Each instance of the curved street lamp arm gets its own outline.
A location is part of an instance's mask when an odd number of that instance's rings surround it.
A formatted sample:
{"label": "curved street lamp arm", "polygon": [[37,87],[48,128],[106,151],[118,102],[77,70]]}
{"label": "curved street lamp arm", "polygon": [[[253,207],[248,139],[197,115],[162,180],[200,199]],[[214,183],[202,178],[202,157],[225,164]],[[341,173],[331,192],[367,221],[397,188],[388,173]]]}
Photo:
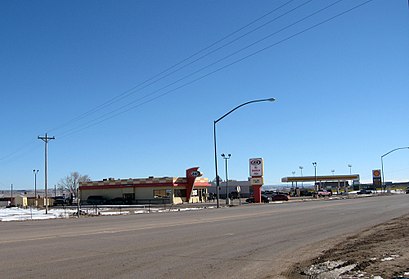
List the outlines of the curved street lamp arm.
{"label": "curved street lamp arm", "polygon": [[382,183],[381,183],[384,188],[385,186],[384,170],[383,157],[384,157],[393,152],[398,150],[405,149],[409,149],[409,147],[399,147],[401,148],[396,148],[388,152],[381,156],[381,167],[382,173],[381,171],[382,177]]}
{"label": "curved street lamp arm", "polygon": [[388,152],[381,156],[381,158],[382,158],[391,153],[398,150],[405,149],[409,149],[409,147],[399,147],[401,148],[396,148]]}
{"label": "curved street lamp arm", "polygon": [[271,101],[271,102],[275,101],[275,98],[270,98],[266,99],[262,99],[249,101],[239,105],[228,112],[222,116],[218,119],[214,121],[214,125],[215,124],[224,118],[228,115],[230,114],[241,107],[242,107],[251,103],[262,102],[267,101]]}

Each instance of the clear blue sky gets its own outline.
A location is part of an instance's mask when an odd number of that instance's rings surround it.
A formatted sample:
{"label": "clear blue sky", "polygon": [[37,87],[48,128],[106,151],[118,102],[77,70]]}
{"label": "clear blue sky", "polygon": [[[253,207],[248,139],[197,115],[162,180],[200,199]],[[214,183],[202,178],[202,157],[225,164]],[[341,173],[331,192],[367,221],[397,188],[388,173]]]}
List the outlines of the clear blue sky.
{"label": "clear blue sky", "polygon": [[[318,174],[349,174],[348,164],[352,164],[352,172],[361,174],[361,181],[371,181],[371,169],[380,168],[380,156],[396,147],[409,146],[409,10],[407,0],[374,0],[314,28],[308,29],[367,1],[246,0],[104,1],[22,1],[2,0],[0,4],[0,90],[1,94],[0,187],[7,190],[12,182],[17,189],[33,188],[33,169],[39,169],[38,185],[44,184],[44,143],[36,138],[47,133],[57,138],[49,143],[49,187],[53,186],[63,177],[74,171],[89,175],[92,179],[158,176],[184,176],[186,167],[199,166],[205,177],[214,178],[213,121],[234,107],[249,100],[272,97],[278,100],[274,103],[260,103],[243,107],[218,123],[218,152],[232,154],[229,164],[229,178],[241,180],[248,177],[248,158],[263,157],[265,161],[265,184],[278,185],[282,177],[290,176],[302,166],[304,175],[314,175],[313,161],[318,162]],[[386,180],[409,180],[409,150],[401,150],[385,157]],[[224,179],[224,163],[219,155],[219,171]],[[106,106],[100,107],[117,96],[124,97]],[[159,76],[155,76],[181,61],[178,66]],[[190,56],[209,46],[205,51],[185,61]],[[222,41],[218,41],[235,31],[239,31]],[[331,3],[336,4],[313,15]]]}

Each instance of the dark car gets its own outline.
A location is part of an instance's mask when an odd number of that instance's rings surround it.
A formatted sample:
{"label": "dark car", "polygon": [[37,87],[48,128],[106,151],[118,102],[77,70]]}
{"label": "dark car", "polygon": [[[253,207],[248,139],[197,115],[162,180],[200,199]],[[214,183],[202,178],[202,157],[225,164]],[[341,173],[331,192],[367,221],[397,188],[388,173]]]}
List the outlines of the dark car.
{"label": "dark car", "polygon": [[287,201],[289,200],[289,196],[285,194],[275,194],[277,195],[272,195],[271,197],[271,201]]}
{"label": "dark car", "polygon": [[239,192],[235,191],[233,191],[229,193],[229,198],[232,199],[239,199]]}
{"label": "dark car", "polygon": [[358,195],[365,194],[372,194],[372,191],[364,189],[361,190],[357,192]]}
{"label": "dark car", "polygon": [[102,196],[89,196],[86,201],[87,204],[94,205],[101,205],[106,203],[107,199]]}
{"label": "dark car", "polygon": [[128,204],[127,200],[123,199],[125,198],[118,197],[116,198],[111,199],[107,201],[106,200],[106,204],[113,205],[123,205]]}
{"label": "dark car", "polygon": [[409,194],[409,188],[406,189],[406,194]]}
{"label": "dark car", "polygon": [[[261,201],[265,203],[269,203],[269,198],[265,195],[261,195]],[[253,203],[255,202],[255,198],[253,197],[251,197],[245,200],[247,201],[245,202],[249,203]]]}
{"label": "dark car", "polygon": [[57,196],[54,198],[53,205],[54,206],[61,206],[68,205],[70,200],[67,198],[63,196]]}

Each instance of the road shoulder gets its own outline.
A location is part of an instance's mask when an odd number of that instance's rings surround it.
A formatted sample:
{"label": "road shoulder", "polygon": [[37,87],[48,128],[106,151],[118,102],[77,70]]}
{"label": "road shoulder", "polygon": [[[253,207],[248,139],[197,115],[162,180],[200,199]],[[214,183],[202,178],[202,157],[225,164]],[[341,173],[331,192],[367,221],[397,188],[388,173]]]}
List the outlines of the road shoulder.
{"label": "road shoulder", "polygon": [[347,236],[342,241],[332,241],[332,248],[325,247],[323,251],[321,244],[321,252],[307,247],[299,252],[299,260],[293,264],[282,274],[284,278],[298,279],[305,278],[373,278],[379,276],[378,278],[409,278],[409,215],[405,215],[362,231],[356,234]]}

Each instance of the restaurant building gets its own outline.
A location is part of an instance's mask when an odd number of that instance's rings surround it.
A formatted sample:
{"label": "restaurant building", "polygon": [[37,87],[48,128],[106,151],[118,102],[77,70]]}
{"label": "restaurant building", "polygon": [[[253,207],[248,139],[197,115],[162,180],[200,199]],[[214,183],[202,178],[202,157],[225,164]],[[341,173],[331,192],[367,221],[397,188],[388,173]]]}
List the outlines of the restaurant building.
{"label": "restaurant building", "polygon": [[172,204],[205,202],[208,194],[207,189],[210,185],[207,178],[201,178],[202,174],[198,171],[199,167],[195,167],[186,170],[186,177],[156,177],[140,178],[118,179],[110,178],[97,181],[81,182],[79,188],[81,201],[86,201],[89,196],[101,196],[108,201],[116,198],[121,198],[131,203],[139,204],[146,203],[168,203]]}

